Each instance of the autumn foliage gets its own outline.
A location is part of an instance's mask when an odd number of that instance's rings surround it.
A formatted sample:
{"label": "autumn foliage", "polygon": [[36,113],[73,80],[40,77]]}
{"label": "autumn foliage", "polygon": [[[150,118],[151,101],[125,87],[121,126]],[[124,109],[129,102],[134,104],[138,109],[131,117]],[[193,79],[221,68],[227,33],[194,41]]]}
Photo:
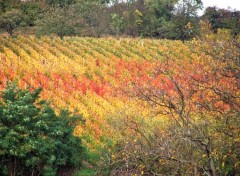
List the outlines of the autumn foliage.
{"label": "autumn foliage", "polygon": [[229,38],[219,36],[223,35],[228,36],[227,32],[222,31],[218,35],[206,32],[201,38],[184,43],[180,41],[140,39],[123,39],[103,38],[99,39],[87,38],[67,38],[63,40],[45,37],[41,38],[19,36],[15,38],[0,37],[0,85],[1,89],[5,88],[7,80],[15,81],[22,87],[32,86],[36,88],[40,86],[43,87],[42,98],[51,100],[54,107],[59,108],[69,108],[72,112],[81,114],[86,121],[85,126],[77,126],[75,130],[76,135],[82,136],[84,144],[92,151],[100,153],[101,157],[100,168],[110,170],[112,175],[138,174],[203,175],[235,175],[240,173],[239,152],[240,139],[239,126],[240,122],[239,115],[240,105],[239,76],[239,47]]}

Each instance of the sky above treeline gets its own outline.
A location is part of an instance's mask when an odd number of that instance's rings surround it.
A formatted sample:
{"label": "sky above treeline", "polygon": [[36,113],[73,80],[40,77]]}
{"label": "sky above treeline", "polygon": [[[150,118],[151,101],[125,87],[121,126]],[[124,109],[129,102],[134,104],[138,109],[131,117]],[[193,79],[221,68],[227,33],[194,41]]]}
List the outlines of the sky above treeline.
{"label": "sky above treeline", "polygon": [[209,6],[215,6],[219,8],[224,8],[226,9],[230,7],[232,9],[240,10],[240,0],[202,0],[204,7],[205,8]]}
{"label": "sky above treeline", "polygon": [[202,0],[204,8],[204,9],[199,12],[199,15],[203,14],[206,7],[213,6],[217,6],[215,7],[227,9],[229,8],[233,10],[240,10],[240,0]]}

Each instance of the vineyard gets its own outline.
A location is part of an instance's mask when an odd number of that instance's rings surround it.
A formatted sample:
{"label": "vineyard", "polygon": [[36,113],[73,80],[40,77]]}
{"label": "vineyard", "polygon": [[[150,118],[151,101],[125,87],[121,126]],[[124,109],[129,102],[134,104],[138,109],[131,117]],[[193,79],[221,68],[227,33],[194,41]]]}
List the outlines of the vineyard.
{"label": "vineyard", "polygon": [[[15,38],[7,38],[1,37],[1,86],[4,87],[7,80],[17,81],[21,87],[33,86],[34,88],[41,86],[44,90],[42,96],[46,99],[51,99],[54,106],[58,108],[63,107],[68,108],[72,111],[76,110],[79,113],[87,120],[87,127],[94,137],[100,137],[102,132],[99,128],[104,125],[105,117],[109,114],[117,112],[125,107],[132,106],[135,100],[123,95],[120,91],[122,84],[126,84],[130,79],[142,74],[148,75],[158,62],[168,58],[181,59],[192,55],[188,47],[179,42],[162,41],[154,40],[140,40],[124,39],[120,40],[112,39],[73,38],[69,38],[64,41],[57,38],[47,38],[21,37]],[[141,104],[138,108],[142,108]]]}
{"label": "vineyard", "polygon": [[[204,41],[196,40],[184,43],[179,41],[148,39],[131,39],[67,37],[63,39],[52,37],[45,37],[39,38],[32,36],[5,37],[0,38],[0,89],[2,90],[6,87],[7,81],[13,81],[23,88],[30,86],[34,88],[43,87],[42,98],[50,101],[55,109],[65,108],[76,114],[81,114],[85,121],[84,125],[80,124],[75,128],[75,135],[82,137],[84,143],[91,152],[104,153],[101,158],[101,166],[109,167],[113,170],[113,175],[121,174],[118,169],[112,169],[117,165],[122,165],[121,172],[127,171],[135,174],[152,173],[183,173],[192,174],[209,172],[225,174],[238,173],[240,168],[238,147],[240,143],[239,124],[240,95],[239,84],[239,65],[233,60],[239,56],[239,50],[225,41],[220,51],[218,47],[218,43],[210,37]],[[173,146],[181,146],[177,151]],[[191,146],[188,150],[184,150],[189,146]],[[211,165],[214,160],[215,166]],[[175,169],[181,167],[180,171]]]}

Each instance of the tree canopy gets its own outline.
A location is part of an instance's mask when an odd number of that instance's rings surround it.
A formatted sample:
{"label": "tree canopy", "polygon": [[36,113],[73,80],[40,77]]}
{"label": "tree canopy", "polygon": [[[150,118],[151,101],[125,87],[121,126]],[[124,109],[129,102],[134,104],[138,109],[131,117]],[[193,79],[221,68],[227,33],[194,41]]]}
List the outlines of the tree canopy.
{"label": "tree canopy", "polygon": [[9,34],[10,35],[12,36],[14,32],[15,29],[20,26],[22,22],[23,22],[25,17],[24,16],[22,12],[18,10],[14,10],[16,9],[9,11],[8,11],[1,15],[0,18],[0,28],[2,28],[6,30]]}
{"label": "tree canopy", "polygon": [[41,88],[33,90],[29,89],[20,89],[10,82],[6,89],[0,95],[0,169],[0,175],[26,175],[24,176],[33,175],[55,175],[67,168],[72,168],[80,166],[83,149],[80,138],[73,136],[73,131],[77,121],[81,120],[79,117],[71,115],[68,111],[62,110],[58,116],[50,105],[44,100],[40,100]]}
{"label": "tree canopy", "polygon": [[[0,5],[1,10],[0,17],[2,23],[1,28],[7,31],[12,36],[14,31],[20,24],[19,19],[26,26],[33,27],[35,33],[43,35],[50,35],[54,34],[61,37],[74,35],[98,37],[106,35],[124,35],[136,37],[143,36],[147,37],[164,38],[178,40],[188,40],[199,35],[200,26],[199,24],[200,20],[208,20],[216,33],[218,28],[226,28],[231,30],[234,36],[239,35],[239,12],[227,9],[218,9],[214,7],[208,7],[202,17],[198,17],[198,10],[202,9],[203,4],[201,0],[130,0],[126,1],[114,0],[51,0],[27,1],[13,0],[8,1],[1,0]],[[10,25],[11,23],[11,27],[5,27]],[[17,21],[15,20],[17,15]]]}

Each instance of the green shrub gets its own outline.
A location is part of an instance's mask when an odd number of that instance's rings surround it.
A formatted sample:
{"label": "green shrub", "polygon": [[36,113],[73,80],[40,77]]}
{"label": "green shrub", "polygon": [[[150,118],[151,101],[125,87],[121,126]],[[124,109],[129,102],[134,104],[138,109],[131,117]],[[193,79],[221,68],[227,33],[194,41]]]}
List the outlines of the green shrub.
{"label": "green shrub", "polygon": [[38,99],[42,89],[41,88],[31,91],[29,88],[24,90],[17,87],[13,83],[7,85],[7,89],[0,94],[0,169],[0,175],[25,175],[23,176],[32,175],[55,175],[58,173],[63,173],[66,169],[68,171],[80,166],[83,150],[80,138],[73,136],[73,131],[75,126],[81,119],[81,117],[76,117],[72,115],[66,110],[62,110],[58,116],[47,102]]}

